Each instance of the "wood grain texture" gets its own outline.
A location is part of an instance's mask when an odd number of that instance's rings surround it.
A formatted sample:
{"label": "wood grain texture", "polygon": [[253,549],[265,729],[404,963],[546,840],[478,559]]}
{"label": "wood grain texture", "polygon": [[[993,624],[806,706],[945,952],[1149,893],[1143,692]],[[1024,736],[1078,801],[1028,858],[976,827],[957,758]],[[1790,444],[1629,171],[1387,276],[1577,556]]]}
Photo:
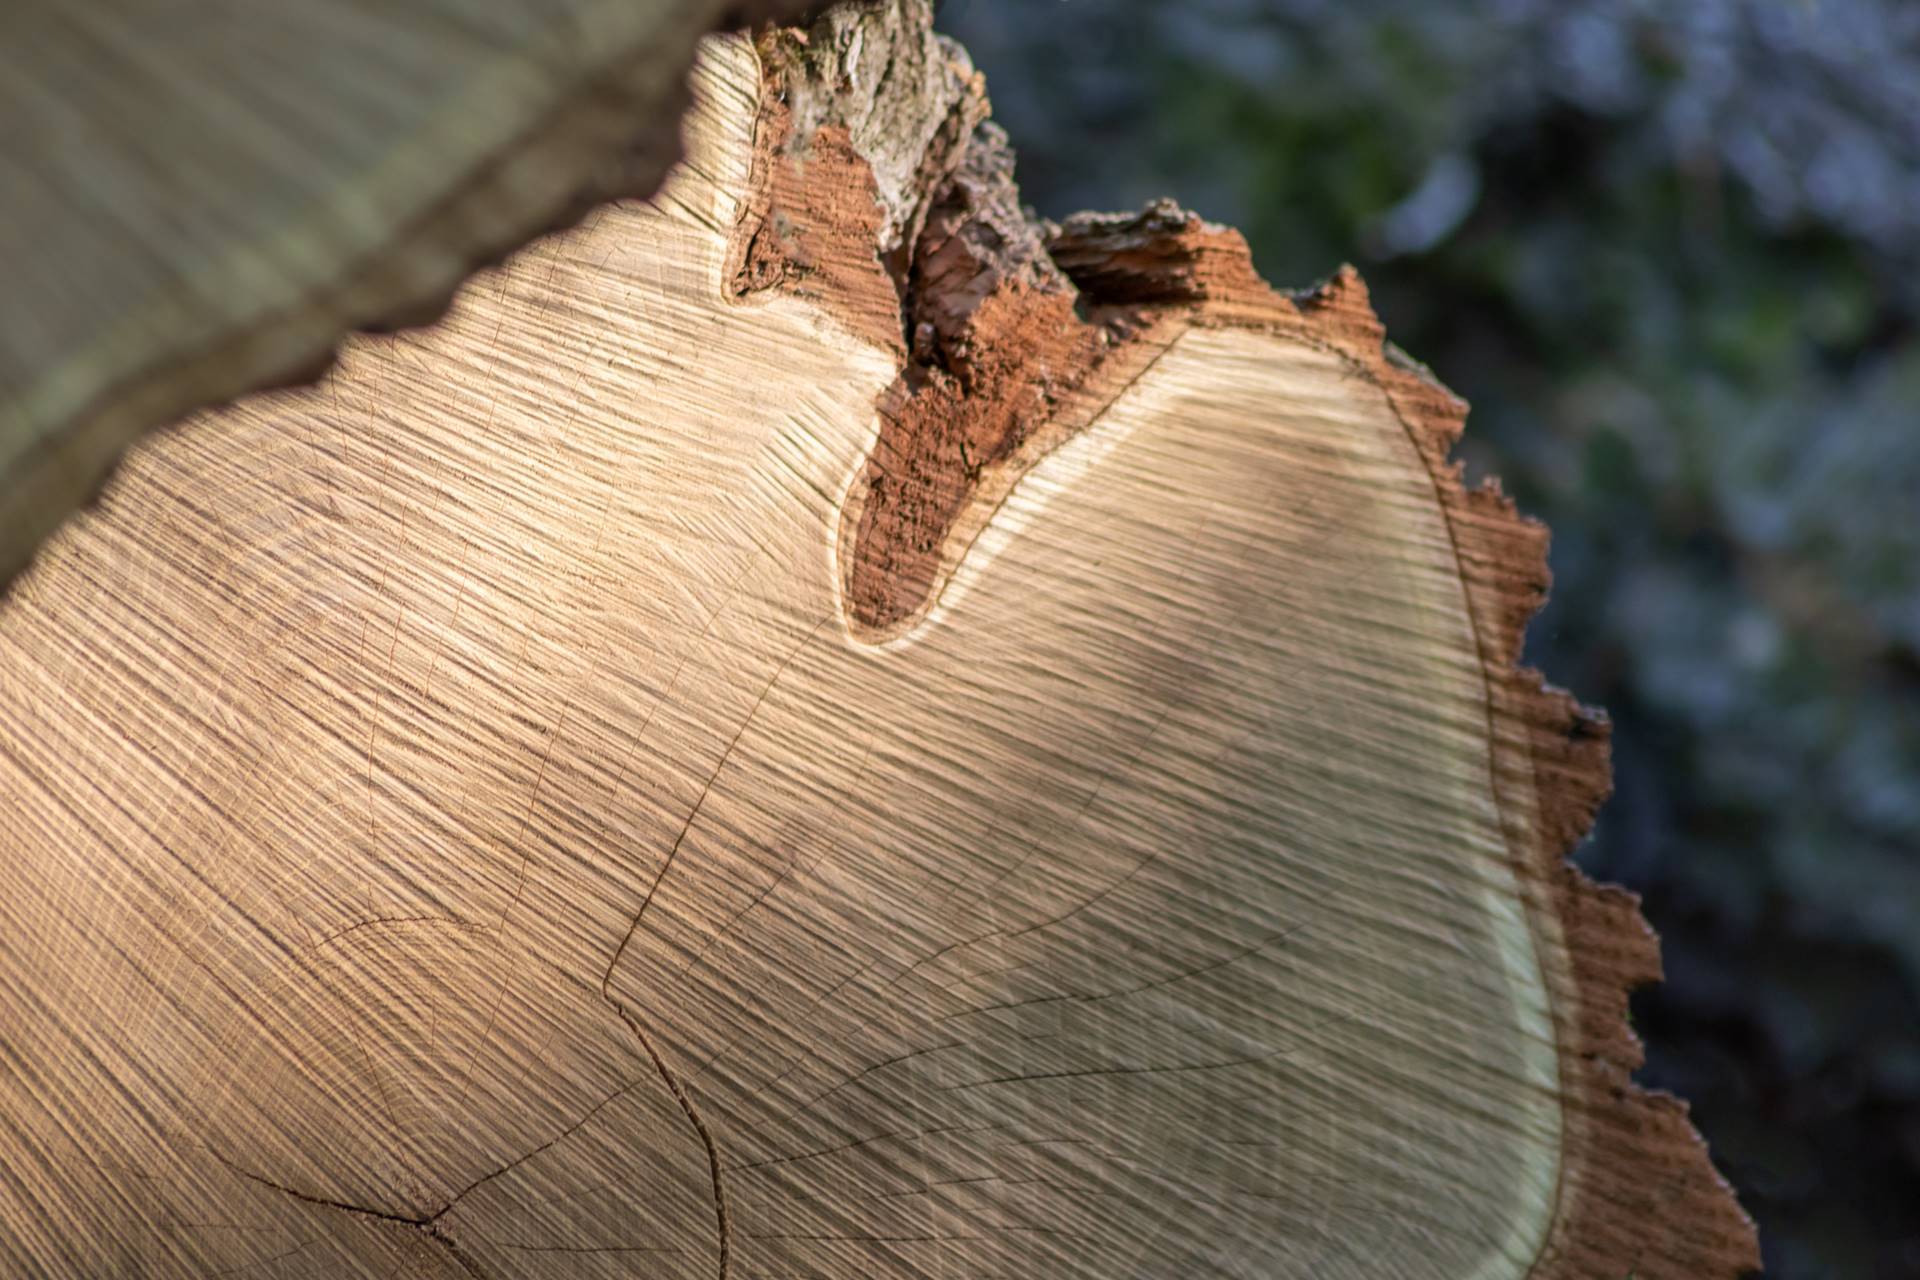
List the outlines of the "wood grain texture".
{"label": "wood grain texture", "polygon": [[69,512],[93,496],[124,448],[146,430],[251,389],[314,376],[349,329],[429,321],[470,271],[612,196],[650,194],[677,156],[685,76],[699,36],[735,23],[800,12],[800,0],[433,0],[386,7],[344,3],[230,4],[212,0],[126,0],[74,6],[57,0],[23,0],[0,9],[0,226],[0,271],[10,295],[0,314],[0,588]]}
{"label": "wood grain texture", "polygon": [[[1520,629],[1544,589],[1543,536],[1446,464],[1461,407],[1386,354],[1356,278],[1295,301],[1258,287],[1228,232],[1178,218],[1150,240],[1189,280],[1148,309],[1084,320],[1118,333],[925,528],[936,568],[885,628],[862,625],[848,597],[888,416],[913,396],[954,397],[871,322],[887,269],[876,248],[852,312],[820,278],[772,270],[740,297],[741,240],[770,215],[762,66],[747,41],[724,40],[702,59],[687,161],[653,203],[617,203],[473,280],[431,330],[350,341],[323,383],[240,400],[135,448],[99,506],[55,537],[0,613],[0,1271],[57,1276],[1734,1276],[1753,1241],[1678,1109],[1633,1090],[1623,991],[1658,968],[1630,900],[1592,889],[1560,860],[1605,788],[1604,728],[1512,666]],[[988,284],[988,312],[953,328],[954,339],[1016,338],[1049,291]],[[1023,395],[1036,373],[1020,364],[966,394]]]}

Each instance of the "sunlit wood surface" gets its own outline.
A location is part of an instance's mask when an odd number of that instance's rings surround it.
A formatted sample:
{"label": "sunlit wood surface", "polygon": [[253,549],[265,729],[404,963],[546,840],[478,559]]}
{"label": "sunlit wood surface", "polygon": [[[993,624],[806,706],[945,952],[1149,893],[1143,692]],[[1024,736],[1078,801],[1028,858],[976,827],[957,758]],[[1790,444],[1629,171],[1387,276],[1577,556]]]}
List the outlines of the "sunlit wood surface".
{"label": "sunlit wood surface", "polygon": [[99,507],[61,532],[0,613],[0,1272],[52,1276],[971,1276],[1502,1277],[1526,1274],[1552,1218],[1560,1145],[1559,1067],[1545,985],[1492,794],[1487,691],[1455,553],[1429,474],[1384,395],[1326,350],[1253,331],[1191,330],[1097,420],[1018,483],[914,631],[878,647],[851,638],[838,601],[841,512],[871,442],[891,360],[799,301],[724,298],[721,256],[745,189],[757,69],[737,41],[710,51],[685,167],[653,205],[616,205],[471,282],[441,326],[395,338],[356,338],[324,383],[248,399],[141,444]]}

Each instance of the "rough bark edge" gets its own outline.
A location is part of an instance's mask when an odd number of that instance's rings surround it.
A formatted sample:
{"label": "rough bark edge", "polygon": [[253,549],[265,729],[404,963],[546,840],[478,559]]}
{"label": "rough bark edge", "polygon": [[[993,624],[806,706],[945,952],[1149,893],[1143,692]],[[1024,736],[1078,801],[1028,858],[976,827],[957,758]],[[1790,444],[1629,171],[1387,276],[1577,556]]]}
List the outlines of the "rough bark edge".
{"label": "rough bark edge", "polygon": [[608,57],[601,75],[588,79],[479,167],[450,177],[447,191],[425,217],[395,229],[381,253],[344,267],[336,281],[307,295],[299,306],[240,326],[221,341],[195,351],[156,351],[144,371],[99,389],[88,407],[25,446],[1,481],[0,598],[66,518],[97,501],[124,453],[147,431],[251,392],[316,381],[331,367],[340,343],[354,330],[389,331],[439,320],[468,276],[503,259],[538,236],[573,225],[605,200],[652,195],[681,156],[679,122],[690,101],[687,79],[701,38],[714,31],[800,16],[822,0],[716,0],[702,15],[663,25],[646,42]]}
{"label": "rough bark edge", "polygon": [[[1322,287],[1289,297],[1260,280],[1241,236],[1162,201],[1134,215],[1078,215],[1059,227],[1025,216],[1047,259],[1036,263],[1018,233],[992,235],[1012,251],[975,256],[960,289],[911,270],[957,236],[932,213],[943,205],[995,206],[1001,219],[1009,200],[966,191],[967,155],[920,167],[919,243],[890,249],[884,231],[902,196],[884,201],[850,134],[826,119],[812,138],[793,139],[780,39],[809,47],[806,32],[762,34],[764,108],[756,138],[756,189],[741,227],[736,262],[762,253],[757,270],[735,275],[738,295],[771,288],[807,296],[901,360],[901,374],[877,405],[884,423],[936,441],[967,439],[967,424],[1006,410],[1006,400],[1042,389],[1046,419],[1009,432],[1002,451],[984,466],[961,453],[966,495],[956,515],[907,508],[894,538],[938,548],[938,572],[879,617],[861,617],[852,583],[871,523],[872,476],[889,468],[884,446],[849,500],[842,528],[850,630],[875,643],[905,634],[934,607],[949,575],[1021,473],[1094,418],[1186,330],[1235,327],[1271,333],[1331,351],[1385,395],[1428,471],[1456,552],[1486,683],[1493,792],[1545,972],[1559,1048],[1565,1126],[1554,1221],[1529,1274],[1547,1280],[1594,1277],[1728,1280],[1759,1269],[1756,1230],[1717,1171],[1681,1100],[1631,1081],[1645,1054],[1628,1021],[1628,993],[1662,977],[1657,941],[1630,892],[1591,881],[1567,860],[1611,788],[1608,720],[1519,663],[1525,630],[1550,587],[1545,526],[1520,514],[1494,481],[1469,490],[1451,453],[1465,426],[1466,405],[1387,341],[1357,272],[1345,266]],[[1037,342],[1043,358],[946,394],[952,347],[982,333],[1009,346]],[[830,158],[813,176],[782,170],[783,158],[802,148]],[[1060,345],[1059,331],[1098,335]],[[904,408],[918,400],[927,411],[908,421]],[[1012,192],[1010,155],[1000,162]]]}
{"label": "rough bark edge", "polygon": [[1194,323],[1265,328],[1338,351],[1385,393],[1427,467],[1452,536],[1486,677],[1496,799],[1547,975],[1561,1054],[1563,1111],[1568,1125],[1555,1221],[1530,1274],[1541,1277],[1732,1277],[1759,1270],[1756,1229],[1713,1164],[1682,1100],[1631,1081],[1645,1054],[1628,1021],[1628,993],[1662,977],[1657,938],[1640,914],[1637,895],[1593,881],[1567,860],[1611,789],[1608,720],[1520,663],[1525,627],[1544,602],[1551,580],[1546,526],[1520,514],[1494,481],[1469,490],[1451,452],[1464,430],[1467,406],[1386,340],[1358,272],[1344,266],[1328,283],[1295,299],[1269,293],[1204,309]]}
{"label": "rough bark edge", "polygon": [[[1170,291],[1078,286],[1049,250],[1051,241],[1077,232],[1039,220],[1021,206],[1006,135],[989,122],[983,81],[958,45],[932,31],[930,7],[914,0],[836,6],[807,27],[762,29],[755,43],[763,71],[749,197],[729,251],[727,277],[736,299],[776,291],[813,301],[853,335],[895,355],[899,373],[880,398],[881,438],[842,510],[840,586],[848,630],[870,644],[910,633],[937,603],[941,588],[997,506],[1033,462],[1085,425],[1177,335],[1178,302],[1197,296],[1187,279]],[[865,124],[890,115],[902,136],[927,139],[917,163],[901,156]]]}

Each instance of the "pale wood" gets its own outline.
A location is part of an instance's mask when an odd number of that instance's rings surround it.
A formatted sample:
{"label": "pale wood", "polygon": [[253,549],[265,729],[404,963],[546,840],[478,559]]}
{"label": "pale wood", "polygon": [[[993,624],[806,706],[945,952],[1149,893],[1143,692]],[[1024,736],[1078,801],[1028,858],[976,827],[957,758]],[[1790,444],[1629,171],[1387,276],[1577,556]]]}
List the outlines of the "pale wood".
{"label": "pale wood", "polygon": [[1500,718],[1457,521],[1400,403],[1338,346],[1271,325],[1183,322],[1086,428],[1041,456],[973,523],[930,609],[874,644],[843,613],[847,533],[897,356],[813,302],[730,296],[731,234],[748,210],[760,67],[742,39],[708,46],[685,164],[654,203],[612,205],[472,281],[434,329],[352,341],[322,384],[248,398],[138,446],[101,503],[54,538],[0,614],[0,1272],[60,1276],[1519,1276],[1550,1273],[1577,1168],[1576,979],[1550,893],[1514,851],[1543,825],[1524,730]]}
{"label": "pale wood", "polygon": [[609,195],[650,193],[674,157],[684,74],[698,38],[724,21],[798,10],[797,0],[550,0],[415,0],[393,5],[324,0],[230,4],[208,0],[12,0],[0,8],[0,264],[9,297],[0,311],[0,587],[24,565],[41,539],[96,490],[130,441],[189,410],[316,370],[350,328],[428,318],[474,267]]}

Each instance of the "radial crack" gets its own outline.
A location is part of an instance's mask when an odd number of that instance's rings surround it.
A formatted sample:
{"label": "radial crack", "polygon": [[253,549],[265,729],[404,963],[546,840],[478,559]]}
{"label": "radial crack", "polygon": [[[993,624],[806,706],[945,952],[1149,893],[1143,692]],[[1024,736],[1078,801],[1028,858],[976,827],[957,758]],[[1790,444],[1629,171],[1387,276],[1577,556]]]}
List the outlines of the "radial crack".
{"label": "radial crack", "polygon": [[410,1228],[420,1231],[442,1248],[463,1271],[479,1280],[491,1280],[487,1273],[447,1234],[438,1228],[437,1219],[451,1208],[457,1196],[432,1215],[412,1216],[397,1214],[343,1201],[312,1195],[241,1168],[214,1151],[213,1158],[237,1176],[303,1203]]}

